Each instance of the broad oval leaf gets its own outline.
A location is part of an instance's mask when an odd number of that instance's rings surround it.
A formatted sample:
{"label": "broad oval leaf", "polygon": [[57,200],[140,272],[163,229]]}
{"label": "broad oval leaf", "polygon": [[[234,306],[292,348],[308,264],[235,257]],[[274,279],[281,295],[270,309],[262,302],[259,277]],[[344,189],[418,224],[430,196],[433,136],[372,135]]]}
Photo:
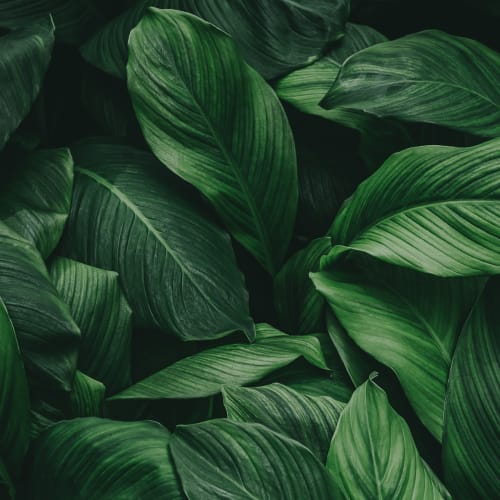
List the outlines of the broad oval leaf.
{"label": "broad oval leaf", "polygon": [[289,336],[265,324],[258,324],[256,339],[254,344],[228,344],[214,347],[188,357],[184,358],[128,388],[109,400],[136,399],[169,399],[174,398],[183,399],[207,397],[219,393],[224,385],[247,385],[257,382],[265,376],[303,357],[311,364],[324,370],[330,370],[333,366],[331,360],[335,355],[325,334],[313,334],[301,336]]}
{"label": "broad oval leaf", "polygon": [[259,423],[278,433],[283,434],[303,444],[323,463],[325,463],[329,447],[338,419],[345,405],[329,396],[306,396],[279,383],[253,388],[227,386],[223,388],[224,405],[229,419],[235,421]]}
{"label": "broad oval leaf", "polygon": [[341,415],[331,445],[327,463],[327,467],[338,490],[339,497],[349,499],[424,499],[428,500],[450,498],[442,485],[419,455],[408,426],[404,420],[391,407],[384,391],[370,379],[357,389]]}
{"label": "broad oval leaf", "polygon": [[247,62],[268,79],[274,78],[295,68],[306,65],[319,57],[328,43],[341,37],[344,30],[344,24],[349,13],[349,2],[345,0],[303,0],[299,3],[289,0],[203,0],[141,0],[93,36],[82,48],[83,57],[101,69],[119,77],[126,77],[127,45],[130,32],[145,14],[148,7],[156,7],[164,9],[175,9],[190,12],[219,27],[231,35]]}
{"label": "broad oval leaf", "polygon": [[276,272],[286,253],[293,229],[298,197],[296,159],[292,133],[280,103],[272,90],[257,73],[244,62],[231,38],[215,27],[191,15],[183,12],[152,9],[148,11],[137,27],[132,31],[129,44],[128,85],[135,111],[145,137],[154,154],[170,169],[201,191],[210,201],[232,235],[272,274]]}
{"label": "broad oval leaf", "polygon": [[152,155],[125,146],[87,143],[73,148],[76,167],[75,187],[70,216],[67,226],[65,252],[68,256],[94,266],[118,272],[120,283],[134,314],[134,321],[144,326],[155,326],[166,332],[172,332],[184,339],[206,339],[220,337],[236,330],[242,330],[252,340],[255,328],[248,312],[248,299],[241,274],[237,267],[228,235],[207,218],[199,207],[188,199],[181,185],[165,171]]}
{"label": "broad oval leaf", "polygon": [[494,277],[488,284],[467,322],[460,336],[452,363],[449,377],[445,416],[443,446],[443,465],[445,481],[455,499],[490,499],[498,497],[500,490],[500,482],[498,471],[500,456],[498,445],[500,424],[500,405],[498,396],[500,389],[498,374],[500,363],[500,322],[499,318],[500,278]]}
{"label": "broad oval leaf", "polygon": [[39,150],[28,154],[18,160],[15,165],[10,166],[12,173],[7,175],[1,191],[0,206],[0,219],[20,235],[35,245],[43,257],[47,258],[56,247],[62,235],[65,223],[69,212],[73,182],[73,160],[68,149]]}
{"label": "broad oval leaf", "polygon": [[40,255],[33,246],[0,221],[0,295],[4,301],[14,326],[25,364],[29,381],[31,386],[42,387],[47,390],[70,390],[76,369],[78,347],[80,339],[80,333],[70,314],[67,306],[62,301],[50,281],[46,267]]}
{"label": "broad oval leaf", "polygon": [[30,487],[31,499],[36,500],[114,500],[119,498],[130,499],[156,500],[160,498],[177,499],[184,498],[168,454],[169,432],[158,423],[149,421],[137,422],[122,422],[90,417],[60,422],[45,431],[35,443],[33,448]]}
{"label": "broad oval leaf", "polygon": [[458,335],[484,284],[484,279],[445,279],[375,262],[371,259],[364,270],[346,272],[336,271],[324,271],[312,275],[316,288],[323,294],[336,316],[351,338],[365,351],[394,371],[417,414],[424,424],[437,439],[441,441],[446,385],[450,364]]}
{"label": "broad oval leaf", "polygon": [[71,314],[81,331],[81,342],[79,350],[78,367],[86,374],[102,382],[111,394],[131,384],[131,356],[132,312],[120,288],[117,273],[96,268],[65,258],[57,258],[52,263],[50,271],[51,278],[62,299],[68,304]]}
{"label": "broad oval leaf", "polygon": [[13,326],[3,302],[0,297],[0,430],[0,484],[2,479],[1,462],[14,476],[19,473],[29,442],[29,410],[30,406],[27,382],[22,360]]}
{"label": "broad oval leaf", "polygon": [[[29,111],[39,91],[50,60],[54,39],[54,28],[48,19],[46,21],[0,37],[0,82],[2,89],[0,96],[0,151],[4,147],[11,134],[20,124]],[[2,7],[5,3],[0,4],[0,19],[3,19]]]}
{"label": "broad oval leaf", "polygon": [[428,30],[374,46],[359,52],[345,61],[337,78],[321,104],[328,109],[339,108],[359,110],[381,117],[392,117],[405,120],[425,122],[445,126],[486,137],[500,136],[500,90],[498,84],[500,77],[500,54],[474,40],[450,35],[436,30]]}
{"label": "broad oval leaf", "polygon": [[172,456],[184,490],[190,500],[221,499],[234,498],[268,500],[284,499],[291,500],[303,500],[310,497],[316,500],[332,499],[331,483],[323,464],[306,448],[297,442],[272,431],[261,425],[235,422],[224,420],[213,420],[189,426],[179,426],[171,439]]}
{"label": "broad oval leaf", "polygon": [[494,139],[476,146],[464,148],[440,146],[425,146],[408,149],[393,155],[369,178],[361,184],[336,218],[330,232],[337,245],[323,261],[325,268],[349,250],[356,250],[394,264],[441,276],[479,276],[500,273],[500,139]]}

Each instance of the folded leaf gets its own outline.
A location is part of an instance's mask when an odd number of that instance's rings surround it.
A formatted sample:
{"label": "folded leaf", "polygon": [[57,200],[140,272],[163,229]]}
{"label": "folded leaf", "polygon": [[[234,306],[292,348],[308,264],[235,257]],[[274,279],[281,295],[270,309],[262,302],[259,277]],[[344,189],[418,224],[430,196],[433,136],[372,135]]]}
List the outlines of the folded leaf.
{"label": "folded leaf", "polygon": [[275,94],[259,75],[245,63],[231,38],[215,27],[189,14],[176,11],[150,9],[130,35],[128,71],[128,85],[135,111],[145,137],[154,154],[170,169],[201,191],[210,201],[232,235],[272,274],[276,272],[286,253],[294,224],[298,195],[296,162],[293,138],[286,116]]}
{"label": "folded leaf", "polygon": [[117,273],[96,268],[66,258],[57,258],[52,263],[50,271],[52,281],[63,300],[68,304],[71,314],[81,331],[81,343],[79,351],[78,366],[84,373],[104,383],[110,393],[116,392],[131,384],[131,358],[132,312],[119,286]]}
{"label": "folded leaf", "polygon": [[76,369],[78,347],[80,339],[80,332],[73,320],[66,305],[62,301],[50,281],[45,265],[40,255],[33,246],[0,221],[0,295],[3,299],[13,323],[26,367],[29,381],[32,386],[42,387],[47,390],[70,390]]}
{"label": "folded leaf", "polygon": [[214,347],[185,358],[139,382],[109,399],[167,399],[172,398],[185,399],[206,397],[219,393],[224,385],[247,385],[257,382],[265,376],[285,366],[302,357],[315,366],[327,371],[333,366],[330,360],[334,355],[328,340],[324,334],[315,334],[300,336],[289,336],[265,324],[258,324],[255,344],[228,344]]}
{"label": "folded leaf", "polygon": [[65,500],[69,498],[77,500],[114,500],[119,498],[128,499],[155,500],[162,498],[175,500],[183,498],[167,449],[170,438],[169,432],[158,423],[148,421],[138,422],[122,422],[96,418],[81,418],[60,422],[44,432],[36,442],[33,451],[30,487],[32,500]]}
{"label": "folded leaf", "polygon": [[29,444],[29,395],[25,372],[14,329],[4,304],[0,297],[0,430],[0,484],[2,480],[2,463],[12,474],[16,475],[20,472],[22,463]]}
{"label": "folded leaf", "polygon": [[297,500],[312,498],[319,500],[332,499],[330,479],[323,465],[307,448],[295,441],[274,432],[259,424],[238,423],[225,420],[213,420],[189,426],[178,426],[171,440],[172,456],[184,490],[190,500],[239,498],[244,499],[274,500],[278,499]]}
{"label": "folded leaf", "polygon": [[70,411],[73,418],[78,417],[98,417],[102,416],[103,410],[104,395],[107,388],[102,383],[77,370],[72,391],[70,394]]}
{"label": "folded leaf", "polygon": [[145,14],[150,6],[165,9],[175,9],[190,12],[219,27],[231,35],[247,62],[269,80],[294,68],[306,65],[321,55],[324,48],[328,43],[341,37],[344,30],[344,24],[349,13],[349,2],[345,0],[303,0],[299,3],[288,0],[209,0],[141,0],[94,35],[82,48],[83,57],[101,69],[119,77],[126,77],[127,45],[130,32]]}
{"label": "folded leaf", "polygon": [[450,498],[431,470],[420,457],[407,424],[391,407],[384,391],[375,384],[373,380],[369,380],[357,389],[341,415],[332,441],[327,463],[327,467],[337,488],[339,498],[356,499],[368,498],[379,499],[437,499]]}
{"label": "folded leaf", "polygon": [[330,265],[348,250],[356,250],[394,264],[441,276],[479,276],[500,273],[500,139],[494,139],[476,146],[465,148],[438,146],[424,146],[405,150],[392,156],[369,178],[361,184],[336,218],[330,232],[333,240],[338,244],[323,261],[325,266]]}
{"label": "folded leaf", "polygon": [[313,274],[312,278],[319,292],[323,294],[339,321],[359,347],[394,371],[417,414],[429,431],[440,441],[442,434],[443,419],[446,385],[451,360],[458,335],[484,284],[484,279],[445,279],[419,273],[394,266],[383,265],[370,260],[367,270],[347,272],[325,271]]}
{"label": "folded leaf", "polygon": [[498,466],[500,459],[498,444],[498,434],[500,427],[500,413],[498,368],[500,364],[500,325],[498,307],[500,292],[500,281],[497,276],[490,281],[468,320],[460,336],[452,363],[448,384],[445,417],[443,445],[443,464],[445,481],[455,499],[495,499],[500,491],[500,480],[498,474]]}
{"label": "folded leaf", "polygon": [[0,203],[0,219],[20,235],[35,245],[43,257],[47,258],[55,248],[60,240],[69,211],[73,181],[73,162],[69,149],[53,149],[33,152],[20,159],[16,164],[10,166],[12,173],[7,176],[6,182],[2,185]]}
{"label": "folded leaf", "polygon": [[404,120],[430,123],[445,126],[486,137],[500,136],[500,90],[498,84],[500,77],[500,54],[474,40],[454,36],[435,30],[428,30],[376,45],[359,52],[345,61],[334,84],[322,102],[322,106],[328,109],[338,108],[360,110],[381,117],[392,117]]}
{"label": "folded leaf", "polygon": [[120,284],[134,313],[134,321],[143,326],[155,326],[168,333],[172,332],[184,339],[206,339],[220,337],[236,330],[242,330],[252,340],[255,328],[248,312],[248,299],[241,274],[237,267],[228,235],[206,217],[200,207],[188,199],[183,186],[165,172],[152,155],[124,146],[106,144],[86,143],[72,149],[76,167],[75,187],[69,221],[67,226],[65,252],[68,256],[94,266],[118,272]]}
{"label": "folded leaf", "polygon": [[313,397],[302,394],[281,384],[273,384],[255,388],[250,388],[227,386],[223,388],[224,405],[229,419],[234,421],[259,423],[278,433],[283,434],[303,444],[324,464],[331,440],[340,414],[344,408],[344,404],[328,396],[319,396]]}
{"label": "folded leaf", "polygon": [[[47,18],[45,21],[0,37],[0,82],[2,89],[0,96],[0,150],[2,150],[13,131],[18,127],[23,119],[28,113],[39,91],[50,60],[54,39],[54,27]],[[5,19],[2,11],[5,1],[0,6],[0,19]],[[8,3],[13,4],[14,0]]]}

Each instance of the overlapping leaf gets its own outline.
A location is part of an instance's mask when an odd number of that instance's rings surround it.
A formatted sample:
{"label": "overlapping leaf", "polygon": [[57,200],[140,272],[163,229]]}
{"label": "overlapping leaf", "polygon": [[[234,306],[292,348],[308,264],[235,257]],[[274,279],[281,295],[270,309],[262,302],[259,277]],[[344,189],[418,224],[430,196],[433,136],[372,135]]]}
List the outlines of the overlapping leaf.
{"label": "overlapping leaf", "polygon": [[355,499],[367,498],[380,499],[438,499],[449,498],[443,487],[427,465],[420,457],[407,424],[391,407],[384,391],[375,384],[373,380],[369,380],[357,389],[341,415],[332,441],[327,463],[327,467],[337,488],[338,498]]}
{"label": "overlapping leaf", "polygon": [[237,268],[228,235],[204,215],[200,207],[188,199],[182,185],[164,171],[152,155],[128,147],[108,144],[86,143],[72,149],[76,167],[75,187],[71,212],[66,233],[66,253],[71,257],[91,265],[118,272],[120,282],[138,324],[154,326],[185,339],[203,339],[220,337],[236,330],[243,330],[250,339],[254,337],[254,326],[248,315],[247,295],[241,274]]}
{"label": "overlapping leaf", "polygon": [[328,43],[341,37],[344,31],[344,26],[349,10],[349,3],[345,0],[304,0],[299,3],[288,0],[209,0],[141,0],[110,23],[90,39],[82,48],[82,54],[89,61],[101,69],[119,77],[125,77],[125,69],[127,58],[127,43],[130,32],[144,15],[150,6],[166,9],[175,9],[190,12],[221,28],[232,36],[247,62],[268,79],[278,76],[295,68],[308,64],[321,55],[324,48]]}
{"label": "overlapping leaf", "polygon": [[103,410],[103,405],[106,388],[102,383],[88,376],[77,369],[72,391],[70,395],[70,410],[72,418],[79,417],[98,417],[102,416]]}
{"label": "overlapping leaf", "polygon": [[242,423],[225,420],[213,420],[189,426],[179,426],[171,440],[172,455],[185,492],[190,500],[237,498],[268,500],[282,499],[299,500],[310,498],[321,500],[333,498],[330,479],[323,465],[307,448],[295,441],[278,434],[259,424]]}
{"label": "overlapping leaf", "polygon": [[[50,60],[54,39],[54,27],[47,18],[38,24],[32,25],[22,30],[16,31],[0,37],[0,85],[2,89],[0,96],[0,151],[4,147],[12,132],[18,127],[22,120],[28,113],[39,91]],[[6,2],[1,2],[0,7],[0,19],[3,19],[2,8]],[[14,0],[8,3],[19,3]]]}
{"label": "overlapping leaf", "polygon": [[487,137],[500,136],[500,91],[498,84],[500,77],[500,54],[474,40],[454,36],[435,30],[428,30],[368,48],[355,54],[345,61],[334,84],[322,102],[322,106],[328,109],[347,109],[360,110],[381,117],[392,117],[410,121],[416,121],[436,124]]}
{"label": "overlapping leaf", "polygon": [[70,498],[77,500],[114,500],[120,498],[140,498],[146,500],[156,500],[160,498],[177,499],[184,498],[180,488],[168,454],[169,432],[157,423],[148,421],[140,422],[122,422],[96,418],[80,418],[58,423],[43,433],[34,446],[30,492],[32,500],[66,500]]}
{"label": "overlapping leaf", "polygon": [[468,320],[459,339],[453,360],[449,377],[445,417],[443,447],[443,464],[445,480],[455,499],[489,499],[497,497],[500,491],[500,480],[498,474],[498,465],[500,458],[498,443],[500,424],[500,406],[498,396],[500,392],[498,373],[500,362],[500,322],[499,318],[500,280],[497,276],[489,282],[481,298]]}
{"label": "overlapping leaf", "polygon": [[128,71],[128,85],[135,111],[145,137],[154,154],[170,169],[197,188],[208,198],[231,233],[272,275],[276,272],[286,253],[294,224],[298,195],[296,161],[292,134],[280,102],[262,78],[244,62],[231,38],[215,27],[189,14],[173,11],[149,10],[130,36]]}
{"label": "overlapping leaf", "polygon": [[393,155],[369,178],[361,184],[335,220],[330,233],[337,245],[324,260],[324,264],[332,263],[348,250],[356,250],[394,264],[441,276],[476,276],[500,273],[500,139],[494,139],[476,146],[464,148],[438,146],[425,146],[409,149]]}

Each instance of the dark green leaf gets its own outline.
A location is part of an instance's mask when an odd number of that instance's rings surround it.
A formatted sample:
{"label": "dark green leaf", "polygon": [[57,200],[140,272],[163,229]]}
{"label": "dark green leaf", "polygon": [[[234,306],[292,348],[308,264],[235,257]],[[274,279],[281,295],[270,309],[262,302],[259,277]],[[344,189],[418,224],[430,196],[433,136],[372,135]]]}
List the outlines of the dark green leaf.
{"label": "dark green leaf", "polygon": [[1,457],[0,458],[0,495],[11,500],[14,500],[16,495],[14,487],[8,472],[5,466]]}
{"label": "dark green leaf", "polygon": [[72,391],[70,395],[70,410],[73,417],[98,417],[102,416],[103,408],[104,396],[106,388],[102,383],[77,370]]}
{"label": "dark green leaf", "polygon": [[128,86],[139,123],[152,151],[167,167],[199,189],[210,201],[233,236],[273,275],[286,255],[294,224],[298,195],[296,161],[293,137],[281,104],[272,90],[257,73],[244,62],[231,38],[215,27],[189,14],[174,11],[151,9],[130,35],[128,71]]}

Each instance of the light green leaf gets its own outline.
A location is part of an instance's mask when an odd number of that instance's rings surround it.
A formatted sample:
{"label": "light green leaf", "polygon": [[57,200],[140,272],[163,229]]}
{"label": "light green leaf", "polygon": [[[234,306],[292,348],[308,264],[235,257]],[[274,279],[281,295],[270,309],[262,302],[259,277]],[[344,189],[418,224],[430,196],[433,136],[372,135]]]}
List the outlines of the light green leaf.
{"label": "light green leaf", "polygon": [[319,271],[320,258],[333,247],[329,237],[314,239],[308,246],[298,252],[287,261],[275,278],[274,289],[275,305],[280,324],[284,330],[293,333],[305,333],[324,330],[324,300],[317,292],[309,277],[309,272]]}
{"label": "light green leaf", "polygon": [[330,479],[323,465],[307,448],[295,441],[274,432],[259,424],[242,423],[225,420],[213,420],[189,426],[178,426],[171,440],[172,456],[184,490],[190,500],[223,499],[275,500],[277,499],[302,500],[309,498],[317,500],[332,499]]}
{"label": "light green leaf", "polygon": [[[23,119],[28,113],[39,91],[50,60],[54,39],[54,28],[48,19],[46,21],[0,37],[0,81],[2,89],[0,96],[0,150],[2,150],[13,131],[18,127]],[[5,2],[0,3],[0,19],[3,19],[2,8]]]}
{"label": "light green leaf", "polygon": [[12,174],[8,175],[2,187],[0,202],[0,219],[11,228],[27,240],[34,244],[44,258],[48,257],[56,247],[61,237],[70,207],[73,182],[73,162],[69,149],[54,149],[33,152],[21,158],[12,168]]}
{"label": "light green leaf", "polygon": [[73,386],[73,390],[70,394],[70,412],[73,417],[100,417],[103,413],[103,405],[106,388],[102,383],[88,376],[77,369]]}
{"label": "light green leaf", "polygon": [[420,457],[407,424],[391,407],[384,391],[375,384],[373,380],[369,380],[357,389],[341,415],[332,441],[327,463],[327,467],[338,489],[339,497],[349,499],[422,499],[426,500],[451,498],[441,493],[444,489],[425,462]]}
{"label": "light green leaf", "polygon": [[105,500],[128,499],[155,500],[162,498],[175,500],[183,498],[173,467],[168,454],[169,432],[158,423],[149,421],[137,422],[122,422],[96,418],[81,418],[60,422],[44,432],[36,442],[33,451],[30,487],[32,500]]}
{"label": "light green leaf", "polygon": [[0,295],[3,299],[13,323],[26,367],[29,381],[32,386],[41,387],[47,390],[70,390],[76,368],[78,347],[80,339],[80,332],[73,320],[66,305],[62,302],[50,281],[46,267],[40,255],[33,246],[0,221]]}
{"label": "light green leaf", "polygon": [[268,79],[276,77],[298,67],[306,65],[321,55],[326,45],[342,36],[346,19],[349,13],[349,2],[345,0],[304,0],[297,2],[290,0],[209,0],[141,0],[93,36],[82,48],[83,57],[101,69],[119,77],[126,77],[127,43],[130,32],[145,14],[149,6],[167,9],[176,9],[193,13],[227,32],[234,40],[247,62]]}
{"label": "light green leaf", "polygon": [[328,339],[325,334],[313,334],[301,336],[289,336],[265,324],[258,324],[255,344],[227,344],[211,348],[183,359],[173,364],[128,388],[109,399],[167,399],[171,398],[186,399],[211,396],[219,393],[224,385],[248,385],[257,382],[265,376],[303,357],[311,364],[324,370],[331,369],[330,359],[335,357]]}
{"label": "light green leaf", "polygon": [[428,30],[374,46],[359,52],[345,61],[335,82],[321,104],[328,109],[347,109],[360,110],[381,117],[392,117],[404,120],[430,123],[444,126],[486,137],[495,137],[500,135],[500,55],[476,41],[451,35],[435,30]]}
{"label": "light green leaf", "polygon": [[52,281],[61,297],[68,305],[72,316],[80,329],[82,337],[79,351],[78,366],[80,370],[99,381],[103,382],[111,394],[118,391],[131,384],[131,356],[132,312],[119,286],[117,273],[96,268],[65,258],[57,258],[52,263],[50,271]]}
{"label": "light green leaf", "polygon": [[[29,395],[25,372],[14,329],[2,299],[0,297],[0,430],[0,463],[14,475],[19,473],[29,442]],[[2,472],[0,467],[0,484],[2,481]]]}
{"label": "light green leaf", "polygon": [[260,387],[252,388],[225,386],[222,392],[228,417],[235,421],[260,423],[272,430],[285,435],[303,444],[324,464],[331,440],[339,417],[345,405],[331,397],[325,396],[310,397],[280,384],[272,384]]}
{"label": "light green leaf", "polygon": [[440,441],[442,434],[443,418],[446,384],[452,356],[458,335],[484,284],[484,279],[445,279],[371,261],[366,264],[365,270],[347,272],[325,271],[313,274],[312,278],[319,292],[323,294],[339,321],[359,347],[394,371],[417,414],[429,431]]}
{"label": "light green leaf", "polygon": [[65,252],[67,256],[94,266],[118,272],[120,284],[134,313],[134,321],[143,326],[155,326],[167,333],[174,333],[184,339],[206,339],[220,337],[241,329],[251,340],[254,335],[254,327],[248,311],[248,299],[241,272],[237,269],[233,251],[227,234],[205,216],[200,206],[188,199],[189,194],[177,179],[169,175],[151,154],[123,146],[107,144],[86,143],[72,149],[76,167],[75,187],[70,216],[67,226]]}
{"label": "light green leaf", "polygon": [[500,490],[500,482],[498,471],[500,456],[498,445],[500,424],[500,404],[498,396],[500,392],[498,369],[500,365],[500,323],[499,318],[500,278],[494,277],[488,284],[481,298],[468,320],[458,341],[449,376],[445,415],[443,446],[443,464],[445,480],[454,498],[466,500],[474,498],[487,500],[498,497]]}
{"label": "light green leaf", "polygon": [[408,149],[392,156],[369,178],[361,184],[336,218],[330,232],[333,240],[338,244],[322,262],[326,266],[330,265],[348,250],[366,253],[390,263],[441,276],[479,276],[500,273],[500,139],[494,139],[476,146],[464,148],[438,146],[425,146]]}
{"label": "light green leaf", "polygon": [[176,11],[150,9],[129,37],[128,85],[135,111],[145,137],[154,154],[170,169],[197,188],[208,198],[232,235],[272,274],[276,272],[286,253],[293,229],[298,197],[296,159],[292,133],[280,103],[272,90],[257,73],[244,62],[231,38],[215,27],[189,14]]}

